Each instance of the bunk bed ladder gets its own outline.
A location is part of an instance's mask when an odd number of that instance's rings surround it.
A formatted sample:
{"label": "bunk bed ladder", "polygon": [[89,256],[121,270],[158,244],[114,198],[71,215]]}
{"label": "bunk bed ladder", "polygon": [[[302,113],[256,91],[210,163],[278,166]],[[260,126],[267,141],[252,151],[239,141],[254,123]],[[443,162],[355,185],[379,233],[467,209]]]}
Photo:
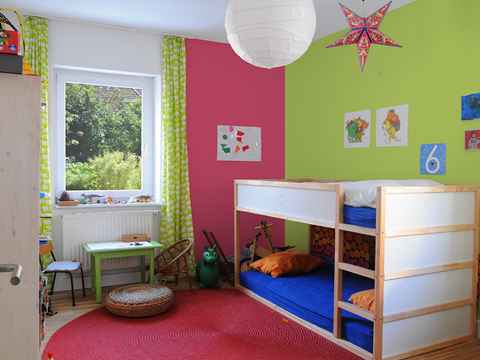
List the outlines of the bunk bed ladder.
{"label": "bunk bed ladder", "polygon": [[[338,185],[336,204],[338,210],[335,222],[335,261],[334,282],[335,286],[334,299],[334,312],[333,335],[335,338],[342,339],[342,309],[353,313],[373,322],[374,326],[373,354],[367,358],[378,360],[382,359],[383,310],[383,293],[384,279],[383,275],[384,269],[383,262],[385,231],[385,210],[377,211],[377,221],[375,233],[376,243],[376,262],[375,271],[346,263],[343,260],[344,236],[344,230],[345,226],[343,216],[344,192],[343,185]],[[375,299],[380,299],[375,301],[375,311],[372,313],[342,300],[343,276],[343,271],[347,271],[355,274],[373,279],[375,282]],[[385,195],[385,188],[378,188],[377,205],[377,209],[384,209]]]}

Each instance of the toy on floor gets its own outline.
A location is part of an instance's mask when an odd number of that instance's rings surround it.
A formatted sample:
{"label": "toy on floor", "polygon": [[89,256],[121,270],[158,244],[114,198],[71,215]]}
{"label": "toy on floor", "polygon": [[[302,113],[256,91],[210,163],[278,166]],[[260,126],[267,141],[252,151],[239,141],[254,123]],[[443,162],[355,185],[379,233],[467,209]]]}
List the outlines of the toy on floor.
{"label": "toy on floor", "polygon": [[215,286],[217,288],[221,287],[219,280],[219,271],[217,266],[217,262],[218,256],[216,251],[217,245],[210,249],[205,245],[204,246],[203,259],[198,262],[196,266],[196,271],[197,275],[195,280],[200,282],[199,287],[202,289]]}
{"label": "toy on floor", "polygon": [[260,226],[255,227],[256,230],[261,229],[263,230],[265,236],[266,236],[270,251],[257,245],[258,239],[261,234],[260,232],[256,235],[252,241],[247,247],[249,247],[251,254],[251,258],[243,260],[240,265],[241,272],[250,270],[250,264],[259,259],[265,257],[274,253],[282,252],[290,249],[296,246],[273,247],[271,239],[273,238],[273,233],[271,229],[268,229],[275,224],[269,224],[268,225],[266,221],[262,221]]}
{"label": "toy on floor", "polygon": [[233,286],[235,286],[234,281],[234,263],[229,261],[223,252],[220,246],[213,233],[214,232],[207,231],[203,229],[203,232],[209,244],[213,248],[216,244],[217,248],[217,252],[218,256],[217,265],[219,272],[224,275],[223,277],[223,281],[227,281]]}

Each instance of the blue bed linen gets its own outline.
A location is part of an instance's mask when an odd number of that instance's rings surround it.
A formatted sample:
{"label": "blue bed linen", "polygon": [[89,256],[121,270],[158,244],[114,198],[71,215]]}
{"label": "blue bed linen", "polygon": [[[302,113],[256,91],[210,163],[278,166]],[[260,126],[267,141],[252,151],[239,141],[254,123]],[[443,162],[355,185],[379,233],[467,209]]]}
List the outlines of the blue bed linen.
{"label": "blue bed linen", "polygon": [[[334,264],[326,264],[306,274],[302,274],[275,278],[254,270],[240,273],[240,284],[269,301],[297,316],[332,333],[333,330],[334,269]],[[373,323],[347,311],[342,310],[342,338],[370,352],[373,352]],[[374,288],[374,280],[349,273],[344,271],[343,292],[343,300],[347,301],[353,293],[364,290]]]}
{"label": "blue bed linen", "polygon": [[349,224],[371,228],[376,228],[376,209],[364,207],[355,207],[344,205],[344,223]]}

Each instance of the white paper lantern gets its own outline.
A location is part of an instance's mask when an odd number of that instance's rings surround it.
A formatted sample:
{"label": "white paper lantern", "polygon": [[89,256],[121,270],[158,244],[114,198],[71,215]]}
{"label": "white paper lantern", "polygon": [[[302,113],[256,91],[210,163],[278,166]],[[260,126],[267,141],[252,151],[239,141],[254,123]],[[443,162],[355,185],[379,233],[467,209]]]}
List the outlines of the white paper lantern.
{"label": "white paper lantern", "polygon": [[225,26],[228,40],[236,54],[252,65],[268,69],[287,65],[295,61],[306,52],[313,38],[316,27],[316,15],[313,0],[230,0],[226,11]]}

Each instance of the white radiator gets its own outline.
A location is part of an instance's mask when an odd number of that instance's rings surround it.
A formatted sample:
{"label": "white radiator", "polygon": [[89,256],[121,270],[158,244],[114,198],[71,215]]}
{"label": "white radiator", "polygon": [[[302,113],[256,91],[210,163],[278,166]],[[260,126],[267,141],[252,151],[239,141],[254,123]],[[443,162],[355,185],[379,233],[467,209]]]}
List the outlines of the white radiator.
{"label": "white radiator", "polygon": [[[147,210],[145,211],[126,211],[110,212],[88,213],[66,214],[62,215],[63,235],[63,257],[67,260],[75,260],[82,262],[84,270],[90,268],[90,256],[83,247],[83,243],[122,241],[122,235],[137,234],[144,234],[151,235],[153,227],[153,218],[154,210]],[[140,266],[140,256],[133,257],[124,257],[101,260],[101,270],[110,269],[134,267]]]}

